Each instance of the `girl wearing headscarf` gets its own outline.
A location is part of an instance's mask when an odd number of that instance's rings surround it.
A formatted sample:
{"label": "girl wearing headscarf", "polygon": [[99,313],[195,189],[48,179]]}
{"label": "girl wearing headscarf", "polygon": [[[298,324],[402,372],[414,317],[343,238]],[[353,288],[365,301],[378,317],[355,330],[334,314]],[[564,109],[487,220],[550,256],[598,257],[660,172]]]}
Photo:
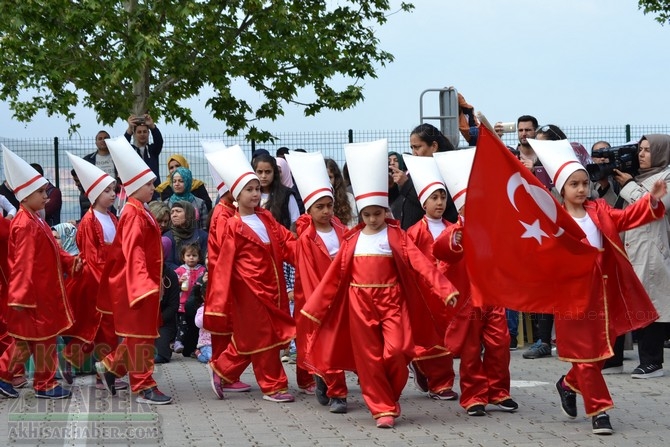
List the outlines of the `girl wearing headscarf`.
{"label": "girl wearing headscarf", "polygon": [[[194,178],[192,181],[190,193],[204,201],[208,211],[211,211],[213,205],[211,198],[203,181]],[[174,154],[169,157],[167,163],[169,175],[170,175],[179,167],[190,169],[189,163],[182,155]],[[163,202],[172,196],[173,192],[170,177],[156,187],[156,192],[160,194],[160,198]]]}
{"label": "girl wearing headscarf", "polygon": [[178,201],[171,205],[171,229],[164,234],[164,239],[168,239],[164,245],[165,249],[164,255],[166,264],[173,270],[182,264],[180,257],[181,248],[186,245],[198,245],[202,254],[202,259],[206,258],[208,233],[201,229],[195,225],[196,213],[192,204],[186,201]]}
{"label": "girl wearing headscarf", "polygon": [[191,171],[183,167],[179,167],[174,170],[170,176],[170,181],[173,193],[165,202],[171,209],[176,202],[189,202],[195,208],[195,224],[197,228],[207,229],[208,221],[208,210],[203,200],[197,197],[191,192],[193,179]]}
{"label": "girl wearing headscarf", "polygon": [[77,227],[70,223],[61,223],[52,227],[52,230],[56,232],[60,239],[60,244],[63,249],[68,253],[74,256],[79,255],[79,249],[77,246],[76,241]]}
{"label": "girl wearing headscarf", "polygon": [[[654,322],[638,331],[639,366],[633,370],[632,378],[651,378],[663,376],[663,344],[670,325],[670,298],[667,293],[670,288],[670,248],[668,236],[670,229],[667,217],[667,211],[670,206],[670,198],[667,194],[661,199],[666,207],[666,218],[657,220],[640,227],[625,232],[623,239],[626,251],[635,272],[643,285],[660,317]],[[670,135],[650,134],[642,137],[638,144],[639,174],[635,176],[616,170],[614,178],[622,187],[619,195],[629,204],[633,204],[644,196],[659,178],[670,186]]]}

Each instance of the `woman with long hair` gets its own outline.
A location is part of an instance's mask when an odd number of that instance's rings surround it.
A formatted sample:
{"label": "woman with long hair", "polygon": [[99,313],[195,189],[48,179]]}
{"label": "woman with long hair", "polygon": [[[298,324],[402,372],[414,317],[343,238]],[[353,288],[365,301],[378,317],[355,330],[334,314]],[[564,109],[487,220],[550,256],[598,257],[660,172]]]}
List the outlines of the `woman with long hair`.
{"label": "woman with long hair", "polygon": [[357,212],[353,195],[347,191],[345,180],[339,167],[333,159],[326,158],[325,163],[333,190],[334,200],[334,215],[344,224],[350,229],[358,223]]}

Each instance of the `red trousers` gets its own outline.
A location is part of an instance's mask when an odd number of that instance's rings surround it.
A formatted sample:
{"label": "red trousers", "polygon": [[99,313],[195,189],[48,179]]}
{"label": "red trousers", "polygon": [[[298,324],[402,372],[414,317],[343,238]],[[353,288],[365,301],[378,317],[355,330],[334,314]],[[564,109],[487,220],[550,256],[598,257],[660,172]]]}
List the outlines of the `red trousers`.
{"label": "red trousers", "polygon": [[62,352],[63,358],[76,368],[81,368],[88,355],[92,353],[98,359],[102,359],[115,350],[119,343],[114,329],[113,316],[110,314],[102,314],[101,322],[96,333],[94,343],[85,343],[80,339],[73,337],[69,340]]}
{"label": "red trousers", "polygon": [[338,373],[329,373],[324,375],[323,379],[327,386],[327,390],[326,395],[330,398],[346,398],[348,394],[348,390],[346,382],[345,374],[343,371]]}
{"label": "red trousers", "polygon": [[586,416],[594,416],[601,412],[606,411],[614,407],[614,404],[601,371],[605,361],[601,360],[596,362],[574,362],[571,367],[564,380],[565,384],[577,393],[581,394],[584,401]]}
{"label": "red trousers", "polygon": [[[509,368],[510,360],[508,327],[504,308],[490,306],[483,309],[473,307],[471,311],[471,317],[468,321],[460,320],[454,323],[469,325],[467,338],[461,349],[460,378],[461,395],[460,400],[461,406],[466,409],[476,405],[496,404],[510,397],[510,375]],[[483,359],[481,351],[483,345],[484,349]]]}
{"label": "red trousers", "polygon": [[[14,338],[5,332],[4,336],[0,337],[0,356],[10,349],[14,352],[14,345],[15,343]],[[20,377],[25,376],[25,363],[15,363],[12,372],[14,377]],[[8,362],[12,360],[9,358]],[[2,376],[0,374],[0,379]]]}
{"label": "red trousers", "polygon": [[29,359],[32,353],[34,362],[34,368],[33,387],[35,391],[47,391],[52,389],[59,385],[58,381],[55,378],[58,363],[57,350],[57,337],[40,341],[30,341],[18,339],[6,349],[0,357],[0,380],[11,383],[14,376],[14,372]]}
{"label": "red trousers", "polygon": [[110,352],[102,361],[108,371],[120,378],[128,374],[129,376],[131,389],[134,393],[157,386],[153,378],[154,362],[154,339],[144,338],[126,337],[117,347],[114,351]]}
{"label": "red trousers", "polygon": [[286,392],[288,389],[288,379],[286,375],[280,359],[280,348],[269,349],[248,355],[239,354],[236,349],[234,344],[231,342],[221,355],[215,358],[213,357],[210,365],[215,372],[227,383],[236,383],[249,364],[252,364],[253,369],[256,380],[262,392],[267,395],[271,395],[280,392]]}
{"label": "red trousers", "polygon": [[424,375],[428,382],[429,391],[436,394],[453,388],[455,377],[455,373],[453,367],[453,355],[443,355],[442,351],[433,348],[422,354],[421,357],[430,357],[423,359],[415,360],[414,362],[420,373]]}

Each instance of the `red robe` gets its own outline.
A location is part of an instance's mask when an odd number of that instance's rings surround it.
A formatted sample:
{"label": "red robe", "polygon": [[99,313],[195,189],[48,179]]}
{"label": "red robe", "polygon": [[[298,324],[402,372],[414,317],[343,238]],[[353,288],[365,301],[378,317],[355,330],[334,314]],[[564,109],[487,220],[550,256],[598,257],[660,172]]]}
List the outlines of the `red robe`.
{"label": "red robe", "polygon": [[73,325],[73,316],[67,299],[64,282],[65,271],[72,276],[75,258],[60,248],[53,236],[51,228],[40,218],[22,206],[11,223],[9,245],[9,265],[11,274],[9,281],[7,322],[9,327],[9,333],[16,338],[31,341],[49,340],[60,334]]}
{"label": "red robe", "polygon": [[593,291],[585,312],[579,315],[555,314],[558,352],[561,360],[573,362],[594,362],[613,356],[612,345],[615,336],[646,326],[658,318],[657,312],[629,262],[621,240],[619,236],[620,232],[648,223],[663,216],[665,212],[664,204],[659,201],[656,209],[651,208],[649,196],[622,210],[613,208],[601,199],[585,202],[584,208],[602,234],[603,248],[599,261],[594,268]]}
{"label": "red robe", "polygon": [[[349,331],[349,293],[355,249],[358,237],[365,224],[361,223],[345,234],[340,250],[319,285],[300,312],[320,326],[308,346],[308,356],[307,361],[312,369],[323,374],[340,370],[356,370],[352,348],[352,344],[357,336]],[[387,220],[388,237],[403,293],[411,327],[411,344],[427,348],[436,348],[446,351],[443,345],[443,337],[450,310],[445,304],[458,293],[452,285],[421,252],[400,228],[397,221]]]}
{"label": "red robe", "polygon": [[10,220],[0,217],[0,353],[4,351],[13,341],[7,330],[6,316],[8,311],[7,302],[9,274],[8,253],[8,249],[10,229]]}
{"label": "red robe", "polygon": [[[101,313],[97,310],[98,292],[106,261],[109,255],[111,244],[105,243],[102,225],[95,216],[94,211],[91,207],[81,220],[77,228],[76,243],[80,251],[80,256],[84,263],[81,275],[68,282],[67,287],[68,296],[75,320],[73,326],[66,331],[66,335],[76,337],[87,343],[93,342],[101,320]],[[112,213],[107,212],[115,226],[117,226],[117,219]]]}
{"label": "red robe", "polygon": [[[209,272],[209,277],[217,277],[216,281],[207,286],[210,290],[205,308],[205,325],[217,321],[219,325],[204,327],[214,333],[221,333],[232,323],[232,342],[239,354],[247,355],[287,345],[295,335],[295,325],[290,313],[282,263],[286,262],[293,264],[294,239],[292,234],[277,222],[267,210],[257,207],[254,211],[266,227],[271,243],[265,245],[250,227],[244,224],[238,212],[227,221],[223,241],[214,270]],[[231,316],[230,308],[234,310]]]}
{"label": "red robe", "polygon": [[[300,366],[307,369],[304,361],[308,344],[308,339],[313,333],[316,327],[310,319],[306,318],[300,313],[307,300],[318,286],[333,261],[323,241],[318,235],[311,216],[303,213],[296,222],[296,231],[299,236],[296,246],[296,269],[294,291],[294,317],[296,322],[297,340],[297,361]],[[340,242],[348,228],[342,224],[336,216],[331,219],[331,224],[337,235]]]}
{"label": "red robe", "polygon": [[109,250],[109,255],[100,286],[100,299],[98,303],[98,310],[105,312],[113,311],[116,335],[123,337],[148,338],[159,338],[158,328],[160,324],[160,294],[163,265],[163,257],[160,228],[143,203],[130,196],[124,208],[118,224],[116,237]]}
{"label": "red robe", "polygon": [[[224,238],[227,220],[234,215],[236,210],[235,206],[226,201],[222,198],[212,210],[209,228],[207,259],[208,272],[213,272],[218,264],[218,260]],[[212,298],[214,293],[218,290],[217,282],[218,277],[209,273],[208,278],[208,285],[206,289],[205,310],[203,317],[203,326],[213,334],[229,336],[232,334],[232,324],[220,315],[211,314],[207,314],[208,303],[212,302],[217,298]]]}

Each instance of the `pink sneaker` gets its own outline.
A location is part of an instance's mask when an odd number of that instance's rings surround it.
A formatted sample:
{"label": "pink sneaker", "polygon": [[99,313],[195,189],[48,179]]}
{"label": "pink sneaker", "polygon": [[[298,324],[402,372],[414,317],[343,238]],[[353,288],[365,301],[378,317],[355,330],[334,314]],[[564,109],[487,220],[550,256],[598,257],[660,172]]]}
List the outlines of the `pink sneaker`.
{"label": "pink sneaker", "polygon": [[250,391],[251,387],[251,386],[243,382],[239,381],[237,381],[237,382],[229,384],[224,384],[223,383],[222,388],[224,392],[246,392]]}
{"label": "pink sneaker", "polygon": [[310,395],[314,395],[315,393],[316,385],[314,384],[311,385],[305,388],[300,388],[300,392],[303,394]]}
{"label": "pink sneaker", "polygon": [[116,390],[123,390],[128,389],[129,385],[128,383],[120,379],[115,379],[115,385],[114,385]]}
{"label": "pink sneaker", "polygon": [[264,395],[263,398],[265,400],[275,402],[294,402],[295,399],[293,395],[289,393],[285,392],[280,392],[270,395]]}
{"label": "pink sneaker", "polygon": [[12,386],[15,388],[23,388],[28,382],[27,378],[24,376],[17,376],[12,378]]}
{"label": "pink sneaker", "polygon": [[383,416],[379,418],[378,418],[376,422],[377,429],[378,428],[393,428],[394,426],[395,421],[393,417],[391,416]]}
{"label": "pink sneaker", "polygon": [[210,364],[208,362],[207,367],[209,371],[211,387],[214,393],[218,399],[224,399],[224,395],[222,379],[216,374]]}

